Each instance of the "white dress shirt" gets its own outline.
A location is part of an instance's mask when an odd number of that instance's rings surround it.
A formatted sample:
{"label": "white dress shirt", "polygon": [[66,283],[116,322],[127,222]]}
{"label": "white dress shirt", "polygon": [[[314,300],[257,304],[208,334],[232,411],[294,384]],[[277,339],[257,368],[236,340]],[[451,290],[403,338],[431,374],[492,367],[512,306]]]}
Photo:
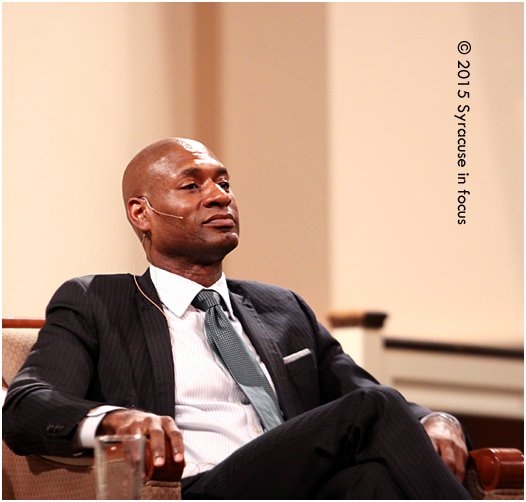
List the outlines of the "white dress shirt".
{"label": "white dress shirt", "polygon": [[[237,449],[263,433],[262,427],[256,412],[225,367],[212,350],[207,340],[204,328],[205,312],[194,308],[190,303],[204,287],[192,281],[150,265],[151,277],[162,303],[169,326],[174,364],[175,386],[175,420],[183,436],[186,465],[183,477],[209,470]],[[76,444],[82,448],[93,448],[96,428],[106,413],[120,407],[102,406],[91,411],[79,425],[76,437]],[[273,383],[269,374],[232,310],[225,274],[210,288],[218,292],[227,306],[227,314],[234,327],[256,358],[272,387]]]}
{"label": "white dress shirt", "polygon": [[[211,349],[206,337],[204,327],[205,313],[193,307],[191,302],[203,287],[192,281],[150,265],[151,277],[162,303],[169,326],[174,364],[175,386],[175,420],[183,436],[186,465],[183,477],[209,470],[242,446],[263,433],[262,427],[256,412],[222,363]],[[76,444],[82,448],[93,448],[96,428],[106,413],[120,407],[102,406],[91,411],[79,425],[76,437]],[[274,390],[274,385],[269,374],[232,310],[225,274],[211,288],[219,293],[227,306],[227,314],[234,327],[254,355]],[[423,422],[437,412],[422,418]],[[448,419],[457,420],[448,415]]]}
{"label": "white dress shirt", "polygon": [[[184,477],[212,468],[237,449],[261,434],[262,428],[256,412],[230,374],[211,349],[206,337],[204,325],[205,313],[193,307],[191,302],[203,287],[197,283],[155,267],[151,265],[150,270],[152,280],[163,304],[170,328],[175,374],[175,420],[183,435],[186,464]],[[227,314],[232,324],[254,355],[272,386],[271,378],[232,310],[225,274],[210,288],[218,292],[227,306]]]}

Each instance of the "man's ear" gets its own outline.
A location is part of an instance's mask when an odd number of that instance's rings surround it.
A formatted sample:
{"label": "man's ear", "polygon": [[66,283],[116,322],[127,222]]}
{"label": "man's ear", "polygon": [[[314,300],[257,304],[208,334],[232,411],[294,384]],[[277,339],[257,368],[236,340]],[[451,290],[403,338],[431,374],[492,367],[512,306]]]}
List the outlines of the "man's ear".
{"label": "man's ear", "polygon": [[130,222],[134,227],[142,233],[148,232],[151,228],[150,223],[148,219],[148,209],[144,199],[134,197],[130,198],[127,204],[127,212],[128,218]]}

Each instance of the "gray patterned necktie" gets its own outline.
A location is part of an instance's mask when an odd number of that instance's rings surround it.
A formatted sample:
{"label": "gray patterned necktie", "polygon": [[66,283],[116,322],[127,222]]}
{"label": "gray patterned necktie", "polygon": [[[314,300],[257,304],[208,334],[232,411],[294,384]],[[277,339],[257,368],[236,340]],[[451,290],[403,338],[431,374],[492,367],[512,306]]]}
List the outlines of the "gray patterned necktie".
{"label": "gray patterned necktie", "polygon": [[255,409],[265,430],[269,430],[283,422],[276,396],[255,357],[236,331],[227,317],[220,303],[220,295],[216,291],[203,289],[199,292],[192,302],[193,307],[206,312],[205,319],[205,332],[209,343],[212,349],[218,356]]}

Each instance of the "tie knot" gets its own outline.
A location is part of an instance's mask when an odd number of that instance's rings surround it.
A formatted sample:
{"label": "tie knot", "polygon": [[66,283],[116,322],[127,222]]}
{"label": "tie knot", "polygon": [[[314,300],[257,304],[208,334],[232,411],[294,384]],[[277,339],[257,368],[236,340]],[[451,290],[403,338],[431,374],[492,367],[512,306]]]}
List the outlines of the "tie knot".
{"label": "tie knot", "polygon": [[196,308],[200,310],[206,311],[211,308],[215,306],[220,305],[221,301],[220,294],[212,290],[202,289],[196,296],[192,302],[192,305]]}

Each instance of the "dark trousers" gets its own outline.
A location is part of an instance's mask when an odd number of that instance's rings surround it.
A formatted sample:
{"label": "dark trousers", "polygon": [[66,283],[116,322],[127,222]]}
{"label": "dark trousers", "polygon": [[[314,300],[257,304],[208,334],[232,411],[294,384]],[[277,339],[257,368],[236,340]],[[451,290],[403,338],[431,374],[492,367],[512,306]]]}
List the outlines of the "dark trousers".
{"label": "dark trousers", "polygon": [[335,401],[319,407],[289,420],[247,444],[209,471],[182,480],[182,497],[188,499],[387,499],[470,499],[469,495],[435,451],[422,426],[414,416],[403,397],[395,390],[384,385],[355,391]]}

